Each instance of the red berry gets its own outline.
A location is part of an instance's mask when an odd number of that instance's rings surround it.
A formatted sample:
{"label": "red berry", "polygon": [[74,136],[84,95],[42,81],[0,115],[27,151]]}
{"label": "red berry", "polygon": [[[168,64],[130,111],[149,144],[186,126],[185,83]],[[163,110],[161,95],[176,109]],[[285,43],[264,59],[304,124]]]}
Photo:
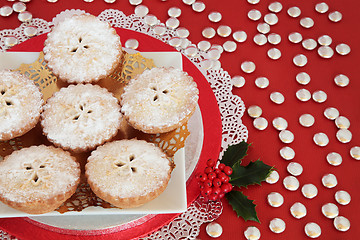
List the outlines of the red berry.
{"label": "red berry", "polygon": [[218,196],[213,194],[211,194],[208,196],[209,200],[214,201],[216,201],[218,198]]}
{"label": "red berry", "polygon": [[199,182],[199,187],[201,191],[205,186],[202,182]]}
{"label": "red berry", "polygon": [[213,187],[212,190],[212,194],[218,196],[219,196],[219,195],[222,191],[221,192],[221,188],[217,187]]}
{"label": "red berry", "polygon": [[220,187],[222,184],[221,180],[218,178],[214,178],[212,184],[213,182],[213,186],[216,187]]}
{"label": "red berry", "polygon": [[223,171],[224,171],[225,174],[230,175],[231,175],[233,171],[231,167],[227,166],[226,166]]}
{"label": "red berry", "polygon": [[203,173],[199,175],[199,181],[204,182],[208,179],[208,178],[206,174]]}
{"label": "red berry", "polygon": [[220,169],[217,168],[213,171],[217,174],[218,174],[222,172]]}
{"label": "red berry", "polygon": [[216,163],[216,161],[212,159],[208,159],[206,164],[207,164],[208,167],[214,167]]}
{"label": "red berry", "polygon": [[226,183],[229,182],[229,178],[230,179],[228,175],[227,175],[223,172],[221,173],[217,176],[221,181],[222,183]]}
{"label": "red berry", "polygon": [[214,172],[210,172],[207,176],[208,179],[212,181],[212,180],[216,178],[216,173]]}
{"label": "red berry", "polygon": [[219,199],[223,198],[225,195],[222,191],[218,196]]}
{"label": "red berry", "polygon": [[222,163],[221,162],[218,166],[218,170],[219,168],[222,172],[223,171],[226,165]]}
{"label": "red berry", "polygon": [[204,186],[208,187],[212,187],[212,181],[208,179],[208,181],[207,179],[204,183]]}
{"label": "red berry", "polygon": [[213,172],[213,168],[211,167],[207,167],[204,169],[204,173],[209,174],[211,172]]}
{"label": "red berry", "polygon": [[199,181],[200,181],[200,177],[201,173],[197,173],[195,176],[196,180]]}
{"label": "red berry", "polygon": [[221,173],[220,171],[217,175],[218,178],[221,178],[221,176],[226,175],[225,173],[221,171]]}
{"label": "red berry", "polygon": [[213,190],[212,189],[211,187],[204,187],[204,188],[201,192],[202,196],[207,197],[211,194]]}
{"label": "red berry", "polygon": [[224,183],[223,185],[222,183],[221,190],[222,192],[227,193],[231,191],[233,187],[230,183]]}

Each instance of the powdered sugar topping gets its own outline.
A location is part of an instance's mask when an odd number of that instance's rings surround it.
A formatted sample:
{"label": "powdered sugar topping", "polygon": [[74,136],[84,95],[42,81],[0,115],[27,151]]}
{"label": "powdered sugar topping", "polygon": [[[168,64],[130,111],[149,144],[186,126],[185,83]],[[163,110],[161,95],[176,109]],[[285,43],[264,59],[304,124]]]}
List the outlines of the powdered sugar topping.
{"label": "powdered sugar topping", "polygon": [[69,87],[60,89],[60,91],[55,93],[48,101],[44,107],[44,111],[42,115],[42,124],[44,133],[47,135],[48,139],[56,145],[60,145],[66,149],[78,150],[81,149],[81,151],[93,148],[114,136],[117,132],[120,126],[121,118],[120,107],[116,98],[104,88],[97,85],[85,84],[87,85],[80,84],[78,85],[70,85]]}
{"label": "powdered sugar topping", "polygon": [[162,151],[152,143],[148,143],[142,140],[124,140],[108,143],[97,148],[88,159],[86,167],[86,172],[90,181],[97,185],[102,191],[115,197],[124,198],[143,196],[156,190],[164,184],[166,184],[172,169],[171,170],[170,162]]}
{"label": "powdered sugar topping", "polygon": [[80,175],[80,171],[79,164],[73,160],[70,154],[60,149],[59,149],[42,145],[40,146],[34,146],[16,151],[0,162],[0,195],[7,200],[23,203],[25,202],[38,201],[42,199],[48,199],[65,193],[74,187],[74,185],[78,182]]}
{"label": "powdered sugar topping", "polygon": [[120,39],[115,30],[106,22],[102,22],[93,16],[85,15],[81,15],[68,18],[56,25],[48,35],[44,49],[44,57],[49,67],[54,73],[62,79],[72,83],[84,83],[96,81],[108,75],[115,68],[122,53]]}
{"label": "powdered sugar topping", "polygon": [[141,125],[144,125],[146,129],[159,128],[171,126],[181,121],[194,111],[198,100],[198,91],[197,86],[193,79],[184,72],[178,69],[172,68],[154,68],[150,70],[146,70],[141,74],[130,81],[128,85],[124,89],[124,93],[121,100],[122,106],[122,111],[129,120],[130,123],[135,122]]}
{"label": "powdered sugar topping", "polygon": [[2,70],[0,73],[0,140],[4,138],[10,139],[17,136],[18,133],[21,133],[22,129],[30,123],[35,126],[42,110],[43,101],[42,99],[42,95],[39,90],[35,85],[34,82],[17,72],[12,72],[8,70]]}

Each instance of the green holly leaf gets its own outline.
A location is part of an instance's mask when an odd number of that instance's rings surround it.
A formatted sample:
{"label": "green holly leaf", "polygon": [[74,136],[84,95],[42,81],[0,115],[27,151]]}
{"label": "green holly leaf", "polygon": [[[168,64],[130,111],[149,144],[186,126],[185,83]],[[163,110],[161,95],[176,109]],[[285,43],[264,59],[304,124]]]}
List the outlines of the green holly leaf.
{"label": "green holly leaf", "polygon": [[241,160],[247,155],[248,147],[251,145],[243,141],[239,143],[234,145],[229,146],[227,150],[225,151],[221,161],[221,163],[223,163],[228,166],[233,167],[235,163],[240,162],[241,164]]}
{"label": "green holly leaf", "polygon": [[237,214],[238,217],[242,217],[245,221],[251,220],[253,221],[260,222],[257,216],[257,214],[255,209],[256,205],[252,203],[255,200],[249,200],[242,192],[236,191],[231,191],[225,195],[229,203]]}
{"label": "green holly leaf", "polygon": [[235,163],[233,167],[233,172],[230,176],[230,183],[239,187],[246,187],[249,185],[255,184],[259,184],[266,179],[271,172],[272,168],[271,166],[264,164],[262,161],[258,160],[254,162],[250,162],[247,166],[241,166],[239,162]]}

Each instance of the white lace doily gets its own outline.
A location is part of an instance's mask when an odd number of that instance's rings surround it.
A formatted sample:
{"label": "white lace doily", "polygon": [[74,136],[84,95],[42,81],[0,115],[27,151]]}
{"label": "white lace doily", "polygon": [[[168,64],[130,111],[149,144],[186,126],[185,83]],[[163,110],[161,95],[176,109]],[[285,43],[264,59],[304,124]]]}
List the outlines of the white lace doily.
{"label": "white lace doily", "polygon": [[[187,56],[192,62],[201,71],[208,81],[213,91],[220,109],[222,124],[222,140],[220,158],[228,146],[247,140],[248,132],[241,119],[245,111],[245,107],[244,103],[240,97],[232,94],[232,87],[231,78],[228,72],[219,67],[210,69],[206,69],[201,66],[201,62],[207,58],[207,52],[201,51],[197,49],[196,45],[191,43],[188,39],[181,39],[182,44],[174,47],[185,56]],[[181,214],[168,224],[164,226],[144,239],[176,239],[183,238],[194,239],[200,233],[200,227],[203,223],[210,222],[219,217],[222,211],[222,206],[221,201],[205,203],[200,197],[190,205],[187,211]],[[155,33],[154,28],[146,24],[144,17],[140,17],[133,14],[126,16],[122,11],[111,9],[102,11],[98,16],[100,20],[109,22],[114,27],[129,29],[146,34],[169,44],[169,40],[177,36],[176,30],[166,28],[164,24],[159,21],[155,26],[163,26],[165,30],[164,34],[159,35]],[[0,31],[0,50],[5,51],[12,46],[25,41],[29,39],[28,26],[36,27],[37,32],[34,36],[49,32],[52,26],[56,24],[66,17],[73,15],[84,14],[85,12],[81,10],[66,10],[55,16],[50,23],[42,19],[35,18],[28,22],[22,24],[17,28],[13,30],[8,29]],[[185,49],[192,45],[198,52],[187,55]],[[1,230],[0,235],[4,239],[16,239]]]}

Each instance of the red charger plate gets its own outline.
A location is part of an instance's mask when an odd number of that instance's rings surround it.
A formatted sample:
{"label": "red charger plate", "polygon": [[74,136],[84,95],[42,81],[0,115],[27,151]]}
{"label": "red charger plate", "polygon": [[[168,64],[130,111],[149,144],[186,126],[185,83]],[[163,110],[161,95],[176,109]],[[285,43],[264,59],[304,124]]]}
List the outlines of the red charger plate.
{"label": "red charger plate", "polygon": [[[129,239],[141,237],[157,230],[171,221],[180,214],[159,214],[151,217],[146,216],[137,220],[126,227],[122,226],[114,227],[101,230],[90,230],[92,231],[62,229],[36,222],[27,218],[12,218],[0,219],[0,226],[7,232],[21,239],[32,239],[35,234],[39,240],[44,239],[62,238],[71,239],[99,239],[104,238],[109,239]],[[220,114],[216,99],[208,82],[204,76],[194,64],[186,57],[182,55],[183,65],[183,70],[187,72],[193,77],[197,84],[199,89],[199,104],[202,116],[204,135],[202,151],[196,167],[193,173],[187,181],[187,200],[188,206],[198,197],[199,193],[197,182],[194,177],[196,173],[202,171],[208,158],[217,159],[221,148],[222,132],[222,126]],[[116,28],[117,32],[120,35],[123,46],[127,39],[137,39],[139,42],[139,51],[165,52],[177,50],[163,42],[152,37],[141,33],[126,29]],[[11,51],[42,51],[43,45],[46,38],[46,33],[28,40],[12,48]]]}

